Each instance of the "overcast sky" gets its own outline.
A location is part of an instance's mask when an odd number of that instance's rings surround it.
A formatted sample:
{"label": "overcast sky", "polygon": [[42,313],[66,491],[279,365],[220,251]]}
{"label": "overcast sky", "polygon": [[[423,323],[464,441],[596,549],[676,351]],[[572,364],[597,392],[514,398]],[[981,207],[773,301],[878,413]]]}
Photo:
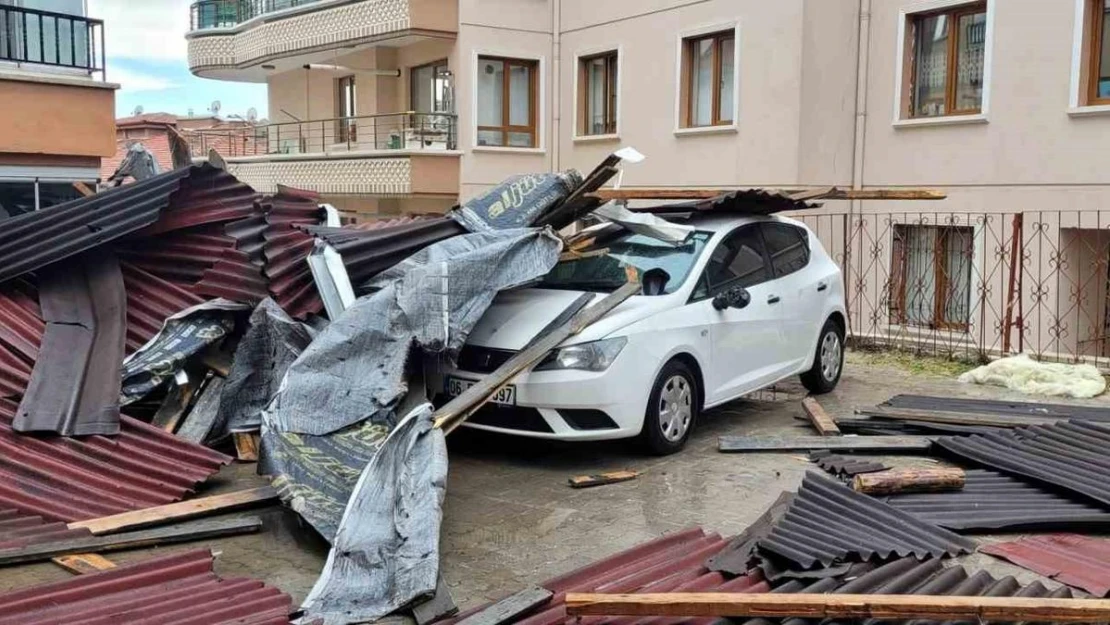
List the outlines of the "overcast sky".
{"label": "overcast sky", "polygon": [[117,116],[128,116],[141,104],[145,112],[166,112],[184,115],[191,108],[195,114],[204,114],[213,101],[220,100],[221,116],[244,115],[250,107],[256,108],[261,118],[268,115],[265,85],[208,80],[195,77],[188,70],[184,35],[188,30],[190,0],[88,0],[89,17],[103,19],[105,23],[105,47],[107,54],[107,80],[122,85],[116,96]]}

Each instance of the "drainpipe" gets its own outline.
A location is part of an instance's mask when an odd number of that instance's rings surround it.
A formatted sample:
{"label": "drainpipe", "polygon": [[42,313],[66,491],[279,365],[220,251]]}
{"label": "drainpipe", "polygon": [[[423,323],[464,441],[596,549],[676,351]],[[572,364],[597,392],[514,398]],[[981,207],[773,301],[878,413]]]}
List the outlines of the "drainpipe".
{"label": "drainpipe", "polygon": [[552,76],[551,99],[551,137],[552,171],[560,171],[561,103],[560,99],[561,69],[561,47],[560,36],[561,0],[552,0]]}
{"label": "drainpipe", "polygon": [[[863,188],[866,125],[867,117],[867,98],[869,62],[870,25],[872,0],[859,0],[859,16],[856,93],[854,147],[852,175],[852,188],[858,190]],[[858,200],[850,202],[849,216],[858,209],[859,205]]]}

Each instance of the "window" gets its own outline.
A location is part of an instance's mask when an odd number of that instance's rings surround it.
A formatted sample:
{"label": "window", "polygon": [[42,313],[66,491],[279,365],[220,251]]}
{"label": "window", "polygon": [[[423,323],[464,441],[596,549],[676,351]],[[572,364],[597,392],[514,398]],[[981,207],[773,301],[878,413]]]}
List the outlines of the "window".
{"label": "window", "polygon": [[449,74],[447,60],[411,68],[410,73],[410,110],[419,113],[446,113],[450,112],[448,97]]}
{"label": "window", "polygon": [[477,145],[482,146],[500,146],[530,148],[537,146],[537,101],[538,65],[536,61],[488,57],[479,57],[477,80]]}
{"label": "window", "polygon": [[337,104],[336,111],[336,139],[338,143],[348,143],[357,141],[357,121],[354,117],[357,109],[355,82],[354,76],[349,76],[336,80],[336,100]]}
{"label": "window", "polygon": [[910,16],[909,82],[906,86],[909,94],[908,116],[918,118],[981,113],[984,82],[986,36],[986,4],[978,3],[940,11]]}
{"label": "window", "polygon": [[731,286],[750,287],[769,280],[771,276],[770,269],[766,262],[763,243],[758,226],[753,225],[740,228],[732,233],[714,249],[705,271],[707,295],[711,295]]}
{"label": "window", "polygon": [[973,233],[970,227],[906,225],[896,225],[893,236],[889,310],[894,323],[935,328],[966,328],[970,320]]}
{"label": "window", "polygon": [[763,234],[767,251],[771,261],[775,277],[785,276],[800,270],[808,264],[809,256],[808,236],[803,230],[795,226],[779,223],[763,223]]}
{"label": "window", "polygon": [[684,127],[700,127],[732,124],[734,120],[735,56],[735,32],[731,30],[683,40],[683,85],[684,93],[683,104],[684,112],[682,118]]}
{"label": "window", "polygon": [[1087,61],[1089,69],[1088,76],[1088,83],[1087,104],[1094,105],[1103,105],[1110,104],[1110,41],[1107,37],[1107,27],[1110,23],[1110,0],[1092,0],[1089,10],[1090,20],[1089,27],[1090,37],[1089,56]]}
{"label": "window", "polygon": [[617,134],[618,77],[618,53],[613,51],[602,54],[583,58],[579,62],[579,134],[583,136],[611,134]]}

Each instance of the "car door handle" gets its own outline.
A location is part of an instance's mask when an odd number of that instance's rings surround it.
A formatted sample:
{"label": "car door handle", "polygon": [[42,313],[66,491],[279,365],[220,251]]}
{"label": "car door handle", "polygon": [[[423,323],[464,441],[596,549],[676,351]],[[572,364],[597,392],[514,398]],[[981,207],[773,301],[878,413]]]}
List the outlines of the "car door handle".
{"label": "car door handle", "polygon": [[769,295],[767,301],[768,304],[775,304],[779,302],[780,301],[780,297],[776,295]]}
{"label": "car door handle", "polygon": [[817,291],[820,292],[827,290],[828,286],[828,282],[819,282],[817,287]]}

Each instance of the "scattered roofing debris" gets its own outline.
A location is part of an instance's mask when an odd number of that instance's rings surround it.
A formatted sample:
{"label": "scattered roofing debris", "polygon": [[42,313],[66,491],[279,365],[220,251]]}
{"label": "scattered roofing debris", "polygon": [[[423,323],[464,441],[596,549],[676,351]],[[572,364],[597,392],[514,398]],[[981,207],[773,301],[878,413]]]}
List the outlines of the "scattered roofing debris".
{"label": "scattered roofing debris", "polygon": [[718,450],[726,453],[827,450],[846,451],[869,451],[894,453],[905,452],[926,452],[932,447],[934,438],[923,436],[830,436],[749,437],[741,436],[721,436],[718,440]]}
{"label": "scattered roofing debris", "polygon": [[749,194],[757,197],[764,194],[787,198],[793,201],[836,200],[941,200],[947,197],[944,193],[937,190],[896,188],[842,189],[831,187],[803,189],[763,189],[759,188],[737,189],[642,188],[644,187],[606,189],[595,191],[591,195],[602,200],[712,200],[725,196]]}
{"label": "scattered roofing debris", "polygon": [[1110,421],[1110,408],[1097,406],[979,399],[955,397],[939,397],[903,394],[895,396],[879,405],[883,407],[901,408],[971,414],[985,414],[1024,416],[1064,419],[1077,419],[1097,421],[1102,420]]}
{"label": "scattered roofing debris", "polygon": [[806,397],[801,403],[803,410],[810,422],[820,435],[825,436],[839,436],[841,433],[835,421],[813,397]]}
{"label": "scattered roofing debris", "polygon": [[108,570],[14,591],[0,595],[0,623],[25,625],[70,622],[120,623],[138,621],[203,623],[207,625],[265,625],[288,622],[292,609],[290,596],[257,580],[218,577],[213,570],[213,555],[207,550],[196,550],[183,553],[158,557]]}
{"label": "scattered roofing debris", "polygon": [[569,478],[568,483],[572,488],[588,488],[603,485],[618,483],[635,479],[640,475],[640,471],[628,470],[599,473],[601,474],[582,475]]}
{"label": "scattered roofing debris", "polygon": [[1098,597],[1110,596],[1110,541],[1073,534],[1055,534],[1040,536],[1030,536],[1013,541],[989,544],[981,548],[982,552],[997,556],[1061,582],[1084,590]]}
{"label": "scattered roofing debris", "polygon": [[961,490],[965,482],[965,473],[963,469],[952,467],[942,467],[940,468],[912,469],[894,469],[855,476],[851,484],[854,491],[870,495],[885,495],[922,492],[948,492]]}
{"label": "scattered roofing debris", "polygon": [[882,463],[877,461],[855,458],[850,456],[838,455],[826,450],[811,452],[808,458],[824,470],[838,476],[849,476],[886,470],[888,467]]}

